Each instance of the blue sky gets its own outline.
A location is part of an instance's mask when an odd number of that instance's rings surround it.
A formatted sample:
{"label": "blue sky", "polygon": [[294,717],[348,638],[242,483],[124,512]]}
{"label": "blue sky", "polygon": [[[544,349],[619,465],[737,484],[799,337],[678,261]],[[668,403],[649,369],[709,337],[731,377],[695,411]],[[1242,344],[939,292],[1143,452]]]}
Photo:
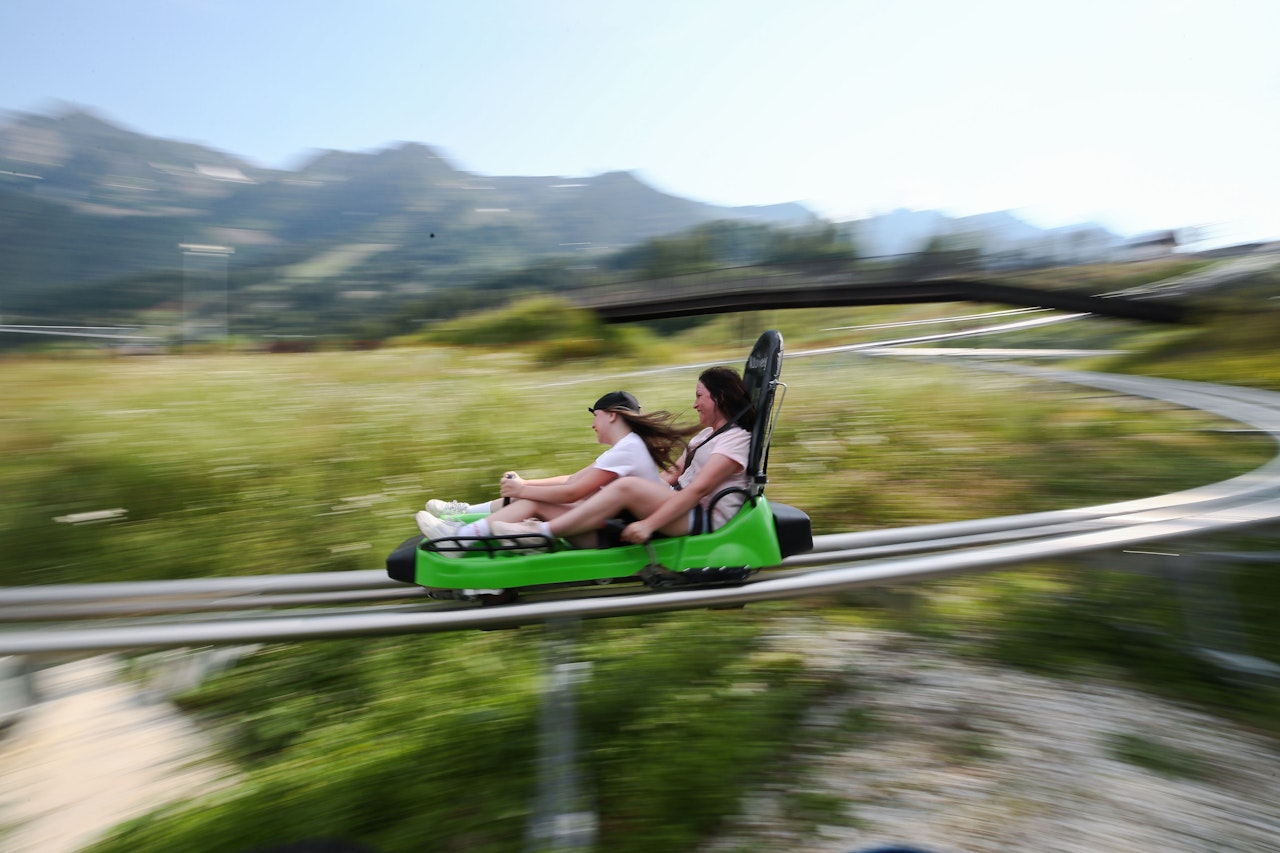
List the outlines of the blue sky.
{"label": "blue sky", "polygon": [[368,152],[405,140],[435,145],[460,169],[484,174],[580,176],[629,169],[662,191],[707,202],[737,205],[801,201],[825,217],[848,219],[901,208],[938,209],[957,215],[1011,208],[1041,226],[1094,220],[1124,233],[1191,225],[1208,226],[1220,240],[1280,238],[1280,3],[1275,0],[771,0],[648,0],[640,4],[592,0],[468,0],[456,3],[401,0],[5,0],[0,42],[0,111],[45,112],[74,103],[141,133],[204,143],[268,167],[294,167],[315,148]]}

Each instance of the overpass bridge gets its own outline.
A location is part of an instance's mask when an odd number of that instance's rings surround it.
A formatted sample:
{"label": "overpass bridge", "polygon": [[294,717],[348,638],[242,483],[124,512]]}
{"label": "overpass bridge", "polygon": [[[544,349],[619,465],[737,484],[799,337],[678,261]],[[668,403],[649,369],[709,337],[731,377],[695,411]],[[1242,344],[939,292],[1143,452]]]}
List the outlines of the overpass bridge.
{"label": "overpass bridge", "polygon": [[1159,293],[1094,293],[1072,288],[1037,288],[994,281],[988,277],[963,274],[928,274],[906,268],[869,270],[843,263],[836,266],[811,265],[742,267],[586,289],[567,294],[574,302],[597,313],[607,323],[622,323],[754,310],[943,302],[968,302],[1045,308],[1162,323],[1187,322],[1189,312],[1186,304],[1159,297]]}

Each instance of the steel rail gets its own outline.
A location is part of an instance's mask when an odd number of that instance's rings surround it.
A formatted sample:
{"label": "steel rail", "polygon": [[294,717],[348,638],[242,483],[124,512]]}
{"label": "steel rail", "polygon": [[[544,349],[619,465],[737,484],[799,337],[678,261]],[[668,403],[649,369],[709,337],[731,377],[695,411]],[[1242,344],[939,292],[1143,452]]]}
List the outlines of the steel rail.
{"label": "steel rail", "polygon": [[115,651],[143,648],[163,648],[446,632],[461,630],[509,628],[563,618],[601,618],[679,610],[733,608],[756,602],[807,597],[865,587],[921,581],[961,573],[991,570],[1024,563],[1134,545],[1156,540],[1214,533],[1280,519],[1280,498],[1271,498],[1227,510],[1130,525],[1109,530],[914,557],[841,565],[822,571],[768,579],[740,587],[547,602],[416,613],[395,612],[283,617],[251,622],[213,622],[0,633],[0,654],[26,655]]}
{"label": "steel rail", "polygon": [[[703,607],[730,607],[749,602],[927,578],[1139,543],[1267,523],[1280,519],[1280,460],[1280,455],[1256,470],[1222,482],[1170,494],[1081,508],[900,528],[815,536],[814,551],[792,558],[740,588],[653,592],[634,587],[635,593],[569,597],[487,608],[459,608],[456,602],[312,611],[283,617],[270,610],[275,607],[311,607],[346,603],[425,598],[425,590],[392,581],[379,571],[46,586],[0,589],[0,621],[73,619],[181,612],[244,611],[219,621],[168,621],[82,627],[55,622],[36,630],[0,630],[0,654],[60,653],[402,633],[419,633],[519,625],[562,616],[597,617]],[[1160,400],[1213,413],[1268,433],[1280,444],[1280,393],[1231,386],[985,363],[983,369],[1002,370]]]}
{"label": "steel rail", "polygon": [[150,598],[133,596],[117,597],[109,590],[100,590],[94,600],[19,604],[0,606],[0,624],[18,622],[40,622],[65,619],[112,618],[191,612],[235,611],[250,608],[275,608],[329,606],[386,601],[398,601],[428,598],[428,590],[398,584],[395,589],[345,590],[287,595],[271,595],[198,598],[180,597],[164,594]]}

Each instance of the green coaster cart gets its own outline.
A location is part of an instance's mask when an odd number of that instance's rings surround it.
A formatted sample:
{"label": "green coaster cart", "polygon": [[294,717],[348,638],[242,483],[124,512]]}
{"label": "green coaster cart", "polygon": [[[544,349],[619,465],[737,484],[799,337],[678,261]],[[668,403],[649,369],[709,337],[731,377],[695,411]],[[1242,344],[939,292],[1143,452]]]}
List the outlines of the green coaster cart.
{"label": "green coaster cart", "polygon": [[[406,540],[387,557],[387,572],[392,579],[429,588],[433,597],[499,603],[515,600],[521,590],[546,587],[591,585],[612,582],[639,582],[655,588],[686,588],[740,584],[759,569],[776,566],[786,557],[813,548],[809,516],[792,506],[769,502],[764,495],[769,445],[776,419],[779,382],[783,352],[782,334],[770,329],[758,339],[746,362],[742,378],[757,407],[746,471],[751,485],[745,489],[728,489],[713,497],[713,503],[736,490],[747,495],[742,508],[719,528],[701,534],[676,537],[656,537],[645,545],[621,545],[605,548],[575,548],[564,541],[539,535],[452,538],[430,541],[419,535]],[[471,520],[480,516],[459,515],[454,519]]]}

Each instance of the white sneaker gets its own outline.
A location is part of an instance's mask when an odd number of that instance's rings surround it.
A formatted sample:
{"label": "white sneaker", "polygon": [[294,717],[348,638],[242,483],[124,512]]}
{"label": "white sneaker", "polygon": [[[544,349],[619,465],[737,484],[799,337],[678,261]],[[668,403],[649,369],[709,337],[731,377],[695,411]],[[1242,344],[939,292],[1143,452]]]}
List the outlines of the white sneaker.
{"label": "white sneaker", "polygon": [[[420,530],[427,539],[433,542],[457,536],[462,523],[439,518],[425,511],[416,512],[415,519]],[[455,558],[462,557],[467,549],[464,542],[441,542],[438,547],[431,549],[441,557]]]}
{"label": "white sneaker", "polygon": [[418,527],[425,537],[432,540],[455,536],[462,525],[460,522],[451,521],[440,518],[424,510],[416,513],[415,518]]}
{"label": "white sneaker", "polygon": [[440,518],[452,515],[462,514],[470,511],[470,506],[467,502],[461,501],[447,501],[436,499],[431,499],[426,502],[425,507],[426,512]]}

